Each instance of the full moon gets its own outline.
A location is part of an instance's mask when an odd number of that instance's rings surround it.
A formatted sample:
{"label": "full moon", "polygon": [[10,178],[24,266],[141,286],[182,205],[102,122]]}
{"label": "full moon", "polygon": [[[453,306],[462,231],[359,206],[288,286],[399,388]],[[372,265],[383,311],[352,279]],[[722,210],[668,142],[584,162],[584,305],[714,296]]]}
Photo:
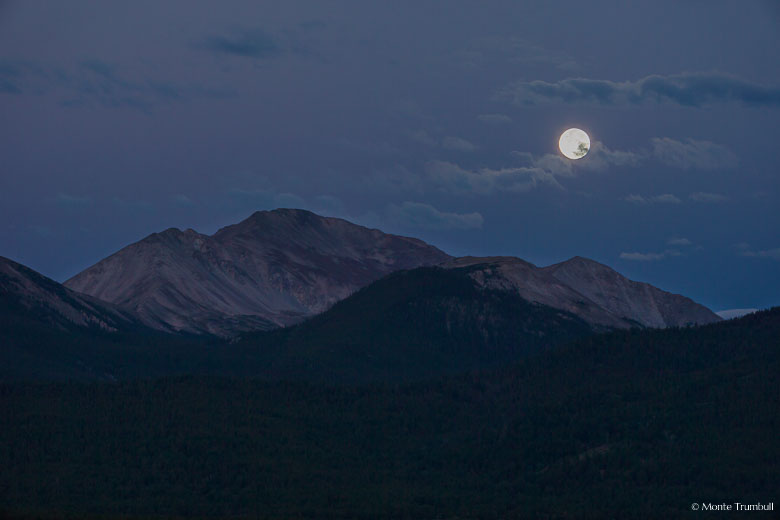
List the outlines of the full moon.
{"label": "full moon", "polygon": [[586,132],[577,128],[570,128],[561,134],[559,141],[559,148],[562,154],[567,158],[575,160],[584,157],[588,152],[590,148],[590,139]]}

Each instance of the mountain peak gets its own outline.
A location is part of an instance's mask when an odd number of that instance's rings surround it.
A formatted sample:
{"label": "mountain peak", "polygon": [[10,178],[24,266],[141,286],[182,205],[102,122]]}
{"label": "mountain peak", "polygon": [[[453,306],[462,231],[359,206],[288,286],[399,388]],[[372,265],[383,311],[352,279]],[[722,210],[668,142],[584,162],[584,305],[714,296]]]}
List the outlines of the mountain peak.
{"label": "mountain peak", "polygon": [[608,327],[623,328],[638,325],[650,327],[662,327],[709,323],[719,321],[719,317],[706,308],[685,297],[660,290],[646,283],[631,281],[610,267],[588,258],[576,256],[565,261],[541,268],[515,257],[465,257],[452,259],[442,265],[447,268],[471,268],[469,274],[480,286],[491,289],[515,292],[527,300],[570,312],[593,324]]}
{"label": "mountain peak", "polygon": [[358,289],[393,271],[441,263],[451,257],[421,240],[387,234],[336,218],[323,217],[306,210],[284,208],[270,211],[258,211],[239,223],[222,228],[211,236],[170,228],[125,248],[65,282],[68,287],[112,302],[128,306],[139,313],[148,325],[164,329],[231,335],[241,331],[288,325],[321,312]]}
{"label": "mountain peak", "polygon": [[646,326],[655,327],[683,326],[695,323],[702,324],[720,321],[720,317],[705,307],[683,296],[664,291],[647,283],[632,281],[608,266],[587,258],[576,256],[568,260],[542,269],[558,281],[566,284],[615,316],[628,319]]}

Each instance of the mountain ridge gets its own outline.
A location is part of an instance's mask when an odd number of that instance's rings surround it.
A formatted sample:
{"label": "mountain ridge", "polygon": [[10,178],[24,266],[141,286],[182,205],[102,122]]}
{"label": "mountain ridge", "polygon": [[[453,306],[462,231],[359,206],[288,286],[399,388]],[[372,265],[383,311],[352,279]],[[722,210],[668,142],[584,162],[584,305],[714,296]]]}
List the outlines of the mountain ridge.
{"label": "mountain ridge", "polygon": [[545,267],[538,267],[531,263],[515,257],[498,256],[494,257],[464,257],[452,259],[442,264],[447,268],[468,270],[471,277],[484,287],[488,288],[515,291],[527,300],[570,312],[593,324],[608,328],[628,328],[636,326],[661,328],[718,322],[721,318],[705,307],[686,297],[665,291],[646,283],[630,280],[610,267],[590,259],[579,256]]}
{"label": "mountain ridge", "polygon": [[163,330],[213,334],[228,336],[240,331],[266,329],[289,325],[321,312],[358,289],[392,271],[439,263],[451,257],[445,253],[417,239],[388,234],[335,218],[319,216],[304,210],[279,209],[256,212],[242,222],[224,227],[212,235],[204,235],[191,230],[182,231],[175,228],[152,234],[124,248],[66,281],[64,286],[132,309],[139,314],[147,325]]}
{"label": "mountain ridge", "polygon": [[453,257],[418,239],[394,235],[360,226],[338,218],[320,216],[308,211],[285,208],[255,212],[243,221],[223,227],[210,236],[188,229],[169,228],[129,245],[66,281],[65,286],[127,308],[138,314],[147,326],[171,332],[205,333],[228,337],[255,330],[265,330],[292,325],[322,312],[357,290],[395,271],[431,265],[471,269],[473,278],[485,287],[517,292],[524,299],[570,312],[599,327],[608,328],[685,326],[720,321],[718,315],[687,298],[663,291],[645,283],[631,281],[609,267],[579,256],[544,268],[515,257]]}

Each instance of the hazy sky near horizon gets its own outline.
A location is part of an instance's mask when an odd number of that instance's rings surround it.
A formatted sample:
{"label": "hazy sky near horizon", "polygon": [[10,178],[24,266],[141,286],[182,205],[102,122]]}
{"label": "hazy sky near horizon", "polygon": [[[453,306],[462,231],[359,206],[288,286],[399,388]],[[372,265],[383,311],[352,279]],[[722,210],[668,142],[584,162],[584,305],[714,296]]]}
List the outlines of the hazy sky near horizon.
{"label": "hazy sky near horizon", "polygon": [[[775,151],[780,127],[780,5],[773,1],[539,2],[453,0],[442,2],[83,1],[0,1],[0,254],[62,281],[126,245],[170,226],[211,233],[260,209],[299,207],[388,231],[420,237],[455,255],[514,255],[543,266],[578,255],[601,261],[630,277],[694,298],[715,310],[780,305],[780,158]],[[583,160],[567,161],[556,150],[559,134],[570,126],[586,129],[595,145]]]}

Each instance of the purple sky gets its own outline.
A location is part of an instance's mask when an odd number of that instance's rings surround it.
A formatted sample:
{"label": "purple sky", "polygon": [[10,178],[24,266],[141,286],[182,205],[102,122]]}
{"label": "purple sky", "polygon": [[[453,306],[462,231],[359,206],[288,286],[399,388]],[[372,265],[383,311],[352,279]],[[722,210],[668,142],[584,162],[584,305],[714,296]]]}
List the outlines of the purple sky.
{"label": "purple sky", "polygon": [[[780,129],[780,9],[775,2],[660,1],[654,2],[531,2],[501,1],[397,2],[0,1],[0,253],[61,281],[127,244],[170,226],[210,233],[259,209],[301,207],[389,231],[418,236],[455,255],[516,255],[542,266],[580,254],[604,262],[626,275],[693,298],[715,309],[780,305],[780,159],[772,151]],[[564,161],[556,150],[559,133],[572,126],[587,130],[595,144],[589,155],[576,163]]]}

